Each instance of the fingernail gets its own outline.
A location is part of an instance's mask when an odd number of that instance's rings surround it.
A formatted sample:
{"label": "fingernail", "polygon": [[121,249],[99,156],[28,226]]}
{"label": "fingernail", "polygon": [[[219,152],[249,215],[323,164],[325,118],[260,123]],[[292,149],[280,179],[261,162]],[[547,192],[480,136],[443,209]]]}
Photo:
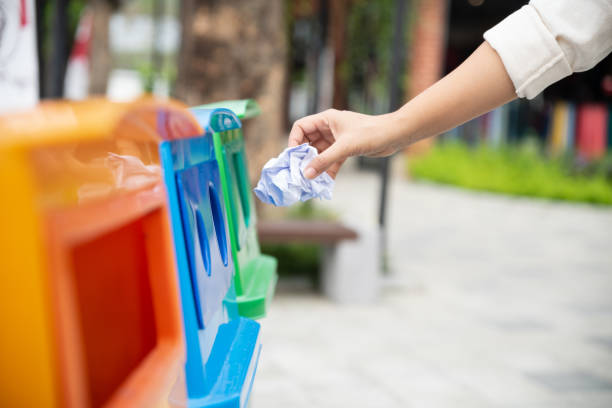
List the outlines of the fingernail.
{"label": "fingernail", "polygon": [[304,176],[309,179],[311,179],[315,177],[316,173],[315,169],[311,168],[307,168],[304,173]]}

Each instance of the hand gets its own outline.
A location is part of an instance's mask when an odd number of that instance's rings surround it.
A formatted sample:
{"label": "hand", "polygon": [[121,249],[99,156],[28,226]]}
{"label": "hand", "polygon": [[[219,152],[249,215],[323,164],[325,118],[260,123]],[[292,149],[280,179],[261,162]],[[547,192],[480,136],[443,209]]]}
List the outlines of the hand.
{"label": "hand", "polygon": [[349,156],[364,155],[375,157],[387,156],[398,150],[400,144],[394,142],[391,133],[386,130],[390,124],[390,115],[373,116],[347,111],[340,111],[331,109],[297,120],[294,124],[289,135],[288,146],[293,147],[303,143],[309,143],[318,150],[319,155],[313,159],[304,172],[305,177],[313,179],[326,170],[331,177],[335,178],[341,166]]}

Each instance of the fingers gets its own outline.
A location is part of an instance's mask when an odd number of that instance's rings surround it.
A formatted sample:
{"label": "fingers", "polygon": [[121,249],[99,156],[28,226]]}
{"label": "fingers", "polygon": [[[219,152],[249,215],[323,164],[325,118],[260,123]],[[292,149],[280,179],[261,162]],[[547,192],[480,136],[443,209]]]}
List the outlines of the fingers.
{"label": "fingers", "polygon": [[326,150],[333,142],[331,143],[325,139],[321,138],[311,143],[311,146],[316,147],[317,151],[319,154]]}
{"label": "fingers", "polygon": [[344,159],[340,161],[333,164],[327,169],[327,173],[334,179],[336,178],[339,171],[341,167],[346,160],[347,159]]}
{"label": "fingers", "polygon": [[[334,177],[343,161],[348,157],[347,148],[346,150],[341,143],[337,142],[331,145],[324,151],[313,159],[308,165],[304,172],[304,176],[309,179],[313,179],[325,171],[329,169],[334,172]],[[339,164],[335,167],[331,168],[334,164]]]}
{"label": "fingers", "polygon": [[289,136],[288,143],[288,147],[294,147],[302,143],[313,142],[323,137],[330,137],[331,132],[328,120],[326,116],[326,112],[322,112],[313,115],[307,116],[296,121],[292,127]]}
{"label": "fingers", "polygon": [[289,134],[288,147],[294,147],[304,143],[309,143],[316,148],[319,153],[308,166],[304,172],[305,177],[311,179],[316,177],[326,170],[334,178],[345,159],[349,156],[348,149],[343,148],[341,144],[336,141],[334,133],[331,128],[330,123],[337,111],[333,109],[305,117],[296,121],[293,126]]}
{"label": "fingers", "polygon": [[305,134],[302,128],[299,126],[297,120],[292,127],[292,128],[289,135],[288,142],[288,147],[294,147],[299,145],[305,142],[306,138]]}

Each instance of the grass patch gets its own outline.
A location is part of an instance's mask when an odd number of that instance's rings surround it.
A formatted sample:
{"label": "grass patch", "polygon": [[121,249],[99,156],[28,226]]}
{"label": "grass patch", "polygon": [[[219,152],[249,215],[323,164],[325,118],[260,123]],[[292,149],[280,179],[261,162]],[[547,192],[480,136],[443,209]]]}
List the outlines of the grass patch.
{"label": "grass patch", "polygon": [[588,164],[575,161],[569,157],[549,159],[540,153],[536,144],[528,143],[518,146],[495,149],[482,145],[473,148],[457,142],[437,143],[429,153],[421,157],[410,158],[407,163],[408,171],[412,177],[472,189],[513,195],[546,198],[550,199],[610,205],[612,201],[612,183],[610,179],[611,158]]}

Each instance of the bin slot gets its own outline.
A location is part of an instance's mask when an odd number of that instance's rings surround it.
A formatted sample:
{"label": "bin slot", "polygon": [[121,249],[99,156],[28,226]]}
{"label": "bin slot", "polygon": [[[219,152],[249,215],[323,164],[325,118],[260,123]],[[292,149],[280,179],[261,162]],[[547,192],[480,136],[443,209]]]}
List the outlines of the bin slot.
{"label": "bin slot", "polygon": [[218,194],[211,181],[209,182],[208,191],[209,198],[214,227],[220,254],[223,262],[224,266],[228,266],[228,248],[227,239],[225,231],[225,227],[226,221],[224,217]]}
{"label": "bin slot", "polygon": [[231,285],[233,272],[233,268],[230,263],[224,219],[220,200],[213,183],[219,179],[216,161],[207,161],[177,172],[177,182],[184,238],[188,257],[189,271],[200,329],[206,329],[209,320],[223,304],[223,300]]}
{"label": "bin slot", "polygon": [[[184,231],[184,235],[188,257],[189,271],[189,275],[191,286],[191,291],[193,298],[198,329],[202,330],[204,326],[202,307],[198,282],[197,251],[199,248],[199,253],[203,263],[205,262],[206,256],[210,252],[202,249],[206,243],[202,243],[202,234],[206,236],[204,223],[200,212],[196,209],[194,209],[184,203],[184,199],[179,192],[179,198],[181,198],[181,215]],[[177,176],[177,185],[180,193],[185,190],[179,173]],[[195,240],[196,235],[199,243],[196,247]],[[209,265],[208,270],[210,270],[210,260]]]}

